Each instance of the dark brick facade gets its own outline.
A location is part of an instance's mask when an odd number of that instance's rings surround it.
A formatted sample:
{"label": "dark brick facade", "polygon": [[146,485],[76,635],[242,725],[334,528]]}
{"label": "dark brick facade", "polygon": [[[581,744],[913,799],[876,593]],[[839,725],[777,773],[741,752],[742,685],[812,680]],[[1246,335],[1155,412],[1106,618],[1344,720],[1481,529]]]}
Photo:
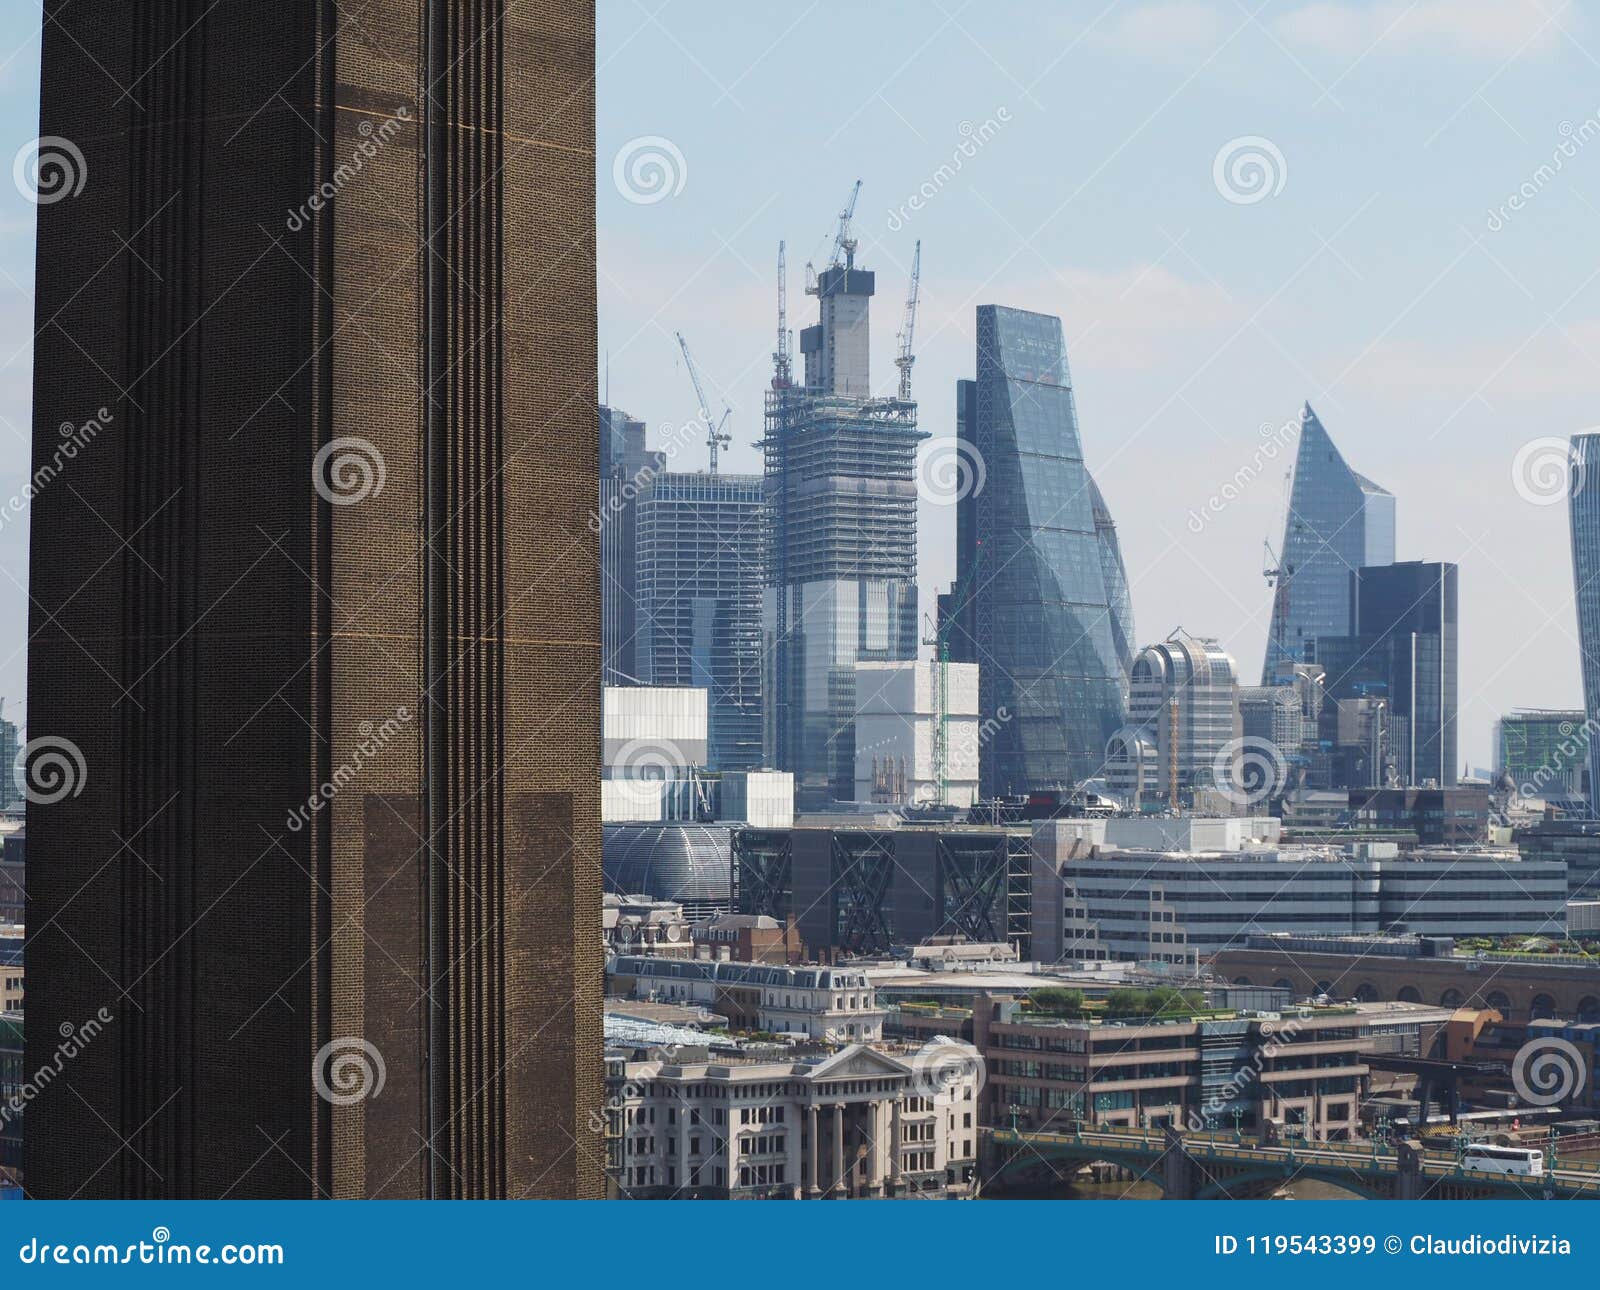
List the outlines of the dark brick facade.
{"label": "dark brick facade", "polygon": [[[599,602],[596,541],[586,523],[597,489],[594,260],[593,4],[549,0],[45,0],[42,135],[68,138],[85,158],[83,191],[40,208],[34,467],[56,453],[61,427],[109,414],[104,427],[33,500],[29,735],[70,739],[84,754],[82,791],[51,805],[30,804],[28,1066],[50,1061],[59,1029],[109,1011],[114,1018],[28,1107],[28,1192],[44,1197],[597,1196],[602,1192],[599,801]],[[383,1064],[377,1096],[318,1096],[317,1055],[333,1050]],[[364,458],[381,490],[339,471],[313,486],[314,463],[326,452]]]}

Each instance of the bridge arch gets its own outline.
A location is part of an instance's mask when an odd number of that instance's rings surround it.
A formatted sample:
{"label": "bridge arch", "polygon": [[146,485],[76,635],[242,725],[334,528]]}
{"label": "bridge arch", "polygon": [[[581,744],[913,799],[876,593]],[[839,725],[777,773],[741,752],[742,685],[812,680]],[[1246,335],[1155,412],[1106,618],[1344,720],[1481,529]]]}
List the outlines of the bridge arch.
{"label": "bridge arch", "polygon": [[1465,1001],[1462,991],[1452,987],[1442,992],[1440,999],[1441,1006],[1457,1009],[1461,1008]]}
{"label": "bridge arch", "polygon": [[1355,990],[1354,997],[1359,1002],[1368,1003],[1377,1002],[1380,997],[1379,990],[1370,982],[1362,982]]}
{"label": "bridge arch", "polygon": [[1530,1019],[1551,1018],[1558,1018],[1560,1014],[1554,997],[1548,993],[1540,993],[1535,995],[1531,1003]]}
{"label": "bridge arch", "polygon": [[1316,1181],[1349,1193],[1361,1199],[1373,1200],[1386,1198],[1385,1194],[1354,1182],[1347,1172],[1325,1171],[1313,1168],[1275,1166],[1245,1171],[1231,1176],[1214,1179],[1194,1194],[1196,1200],[1263,1198],[1281,1186],[1299,1181]]}
{"label": "bridge arch", "polygon": [[1397,999],[1402,1002],[1413,1003],[1422,1003],[1422,996],[1420,990],[1411,984],[1401,987],[1397,993]]}
{"label": "bridge arch", "polygon": [[1579,999],[1577,1007],[1578,1019],[1583,1022],[1589,1023],[1600,1021],[1600,999],[1593,995],[1586,995]]}

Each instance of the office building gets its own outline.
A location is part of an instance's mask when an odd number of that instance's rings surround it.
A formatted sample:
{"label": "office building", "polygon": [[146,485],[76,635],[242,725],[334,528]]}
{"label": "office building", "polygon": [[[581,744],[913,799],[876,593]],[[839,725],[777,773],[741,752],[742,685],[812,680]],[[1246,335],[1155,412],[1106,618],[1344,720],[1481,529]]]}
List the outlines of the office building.
{"label": "office building", "polygon": [[982,1079],[977,1054],[965,1046],[947,1045],[965,1057],[937,1084],[923,1076],[928,1061],[917,1052],[852,1044],[830,1054],[740,1061],[617,1049],[607,1055],[607,1106],[613,1170],[620,1196],[627,1199],[790,1199],[963,1196],[970,1194],[978,1147],[977,1093]]}
{"label": "office building", "polygon": [[1064,960],[1147,960],[1191,967],[1255,933],[1412,933],[1426,935],[1559,935],[1565,930],[1566,870],[1559,862],[1522,860],[1514,851],[1420,848],[1403,854],[1393,842],[1358,841],[1340,845],[1295,845],[1254,838],[1197,839],[1182,849],[1168,845],[1093,845],[1074,821],[1049,821],[1035,826],[1033,845],[1036,859],[1030,896],[1036,955]]}
{"label": "office building", "polygon": [[[1600,722],[1600,432],[1572,436],[1569,469],[1569,518],[1575,601],[1585,711],[1588,722]],[[1592,746],[1588,757],[1591,793],[1595,784],[1595,753]]]}
{"label": "office building", "polygon": [[1529,827],[1518,829],[1514,836],[1515,845],[1526,860],[1558,861],[1566,866],[1570,901],[1600,901],[1600,821],[1584,818],[1546,818]]}
{"label": "office building", "polygon": [[646,449],[646,424],[621,410],[602,405],[599,409],[600,457],[599,505],[591,525],[599,536],[602,604],[603,686],[635,684],[635,638],[638,625],[636,543],[638,497],[665,467],[666,454]]}
{"label": "office building", "polygon": [[1272,769],[1272,774],[1253,787],[1260,791],[1260,800],[1275,800],[1304,779],[1312,754],[1307,745],[1314,742],[1315,724],[1307,720],[1301,694],[1291,685],[1240,687],[1239,708],[1241,737],[1253,748],[1277,754],[1258,760],[1263,769]]}
{"label": "office building", "polygon": [[1077,1120],[1098,1127],[1172,1127],[1191,1132],[1242,1132],[1248,1135],[1317,1141],[1347,1141],[1359,1136],[1360,1109],[1370,1069],[1366,1057],[1377,1049],[1423,1052],[1449,1014],[1411,1004],[1380,1003],[1297,1010],[1289,1015],[1204,1010],[1158,1019],[1135,1017],[1090,1020],[1025,1010],[1014,1001],[974,1010],[973,1025],[989,1078],[983,1093],[985,1123],[1046,1131],[1068,1131]]}
{"label": "office building", "polygon": [[1312,649],[1319,637],[1349,635],[1352,606],[1349,576],[1354,569],[1392,564],[1395,554],[1395,499],[1387,490],[1351,469],[1308,403],[1303,408],[1288,514],[1274,578],[1275,595],[1261,684],[1270,685],[1286,679],[1294,664],[1318,658]]}
{"label": "office building", "polygon": [[801,823],[790,829],[742,829],[734,837],[735,903],[740,913],[765,914],[796,927],[808,951],[825,960],[838,955],[883,954],[898,946],[926,944],[944,938],[986,944],[1009,943],[1026,958],[1029,934],[1028,889],[1031,862],[1028,828],[963,825],[897,825],[868,818],[855,825]]}
{"label": "office building", "polygon": [[[1109,748],[1105,771],[1108,791],[1128,809],[1178,809],[1192,806],[1199,791],[1217,789],[1243,798],[1265,796],[1270,784],[1243,785],[1237,674],[1233,659],[1216,640],[1199,638],[1180,632],[1165,641],[1142,649],[1132,667],[1127,727]],[[1280,756],[1271,759],[1274,780],[1281,779],[1286,764]],[[1154,752],[1153,776],[1145,750]]]}
{"label": "office building", "polygon": [[1382,699],[1387,711],[1388,751],[1395,779],[1401,786],[1453,786],[1457,780],[1458,634],[1457,566],[1453,563],[1414,561],[1359,569],[1349,574],[1351,617],[1347,635],[1320,637],[1315,644],[1316,660],[1326,671],[1325,723],[1340,700]]}
{"label": "office building", "polygon": [[1495,782],[1523,799],[1574,799],[1585,795],[1590,729],[1583,710],[1519,710],[1497,720],[1494,733]]}
{"label": "office building", "polygon": [[797,802],[809,809],[854,797],[855,664],[913,660],[920,640],[917,600],[917,444],[928,436],[917,430],[917,407],[909,398],[871,396],[869,362],[869,310],[876,283],[873,272],[856,267],[846,219],[842,225],[836,260],[816,276],[821,321],[802,330],[803,384],[790,381],[785,358],[767,396],[763,453],[770,536],[764,618],[769,666],[766,688],[768,765],[794,773]]}
{"label": "office building", "polygon": [[34,460],[57,453],[65,422],[81,427],[69,485],[40,488],[31,508],[29,740],[68,739],[89,768],[76,795],[29,807],[28,1070],[50,1063],[60,1035],[109,1006],[115,1018],[28,1103],[25,1169],[29,1193],[46,1198],[593,1197],[603,1192],[600,883],[597,867],[600,628],[595,370],[593,8],[402,1],[199,5],[83,0],[50,6],[43,32],[41,134],[74,140],[92,177],[78,193],[39,207]]}
{"label": "office building", "polygon": [[1349,827],[1359,830],[1414,834],[1420,844],[1430,847],[1473,848],[1488,843],[1490,800],[1487,786],[1470,784],[1444,788],[1352,788],[1346,793],[1349,804]]}
{"label": "office building", "polygon": [[979,667],[973,664],[920,661],[904,663],[860,663],[856,669],[855,769],[854,800],[889,805],[940,803],[965,809],[976,801],[981,742],[994,731],[979,731]]}
{"label": "office building", "polygon": [[608,967],[608,994],[665,1002],[701,1004],[728,1018],[734,1029],[801,1037],[828,1043],[869,1042],[882,1038],[884,1011],[878,1006],[870,981],[861,969],[848,968],[793,967],[781,964],[698,958],[683,960],[640,953],[617,958]]}
{"label": "office building", "polygon": [[763,484],[759,476],[699,473],[664,473],[654,478],[637,500],[637,621],[633,675],[643,684],[662,687],[687,686],[703,688],[709,694],[707,766],[720,770],[744,769],[764,765],[762,692]]}
{"label": "office building", "polygon": [[980,794],[984,797],[1077,785],[1101,772],[1106,742],[1124,724],[1134,628],[1127,581],[1112,517],[1085,464],[1061,323],[1057,317],[986,304],[977,309],[977,380],[957,383],[958,435],[984,473],[958,502],[957,579],[944,605],[953,658],[980,663],[979,723],[999,722],[980,752]]}

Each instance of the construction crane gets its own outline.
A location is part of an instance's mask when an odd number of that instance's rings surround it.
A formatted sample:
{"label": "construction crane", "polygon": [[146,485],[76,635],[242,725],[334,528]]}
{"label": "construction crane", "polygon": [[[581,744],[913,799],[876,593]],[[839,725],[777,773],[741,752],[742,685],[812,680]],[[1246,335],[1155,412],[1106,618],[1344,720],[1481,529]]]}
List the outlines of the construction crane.
{"label": "construction crane", "polygon": [[709,472],[713,475],[717,474],[719,445],[731,445],[731,436],[722,429],[731,414],[731,407],[726,407],[721,419],[714,424],[701,378],[684,335],[678,331],[676,338],[680,346],[698,402],[700,415],[707,426],[708,435],[706,440],[709,451]]}
{"label": "construction crane", "polygon": [[914,361],[913,338],[919,295],[920,271],[920,238],[915,245],[908,292],[902,324],[897,336],[898,352],[895,364],[899,371],[899,384],[898,397],[903,402],[911,401],[911,374]]}
{"label": "construction crane", "polygon": [[787,389],[792,383],[792,373],[787,322],[786,265],[786,244],[781,239],[778,245],[777,276],[777,298],[778,304],[777,327],[777,346],[773,356],[774,364],[773,389]]}
{"label": "construction crane", "polygon": [[[845,206],[839,214],[839,221],[827,268],[852,268],[857,241],[851,234],[851,223],[863,181],[856,179]],[[808,261],[806,267],[806,293],[819,294],[818,278],[812,263]]]}

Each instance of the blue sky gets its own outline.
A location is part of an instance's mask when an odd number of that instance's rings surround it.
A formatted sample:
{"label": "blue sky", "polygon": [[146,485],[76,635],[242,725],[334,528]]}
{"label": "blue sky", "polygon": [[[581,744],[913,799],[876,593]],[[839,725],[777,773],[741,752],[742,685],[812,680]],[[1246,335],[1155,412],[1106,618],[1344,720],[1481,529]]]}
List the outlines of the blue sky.
{"label": "blue sky", "polygon": [[[1262,441],[1309,398],[1353,466],[1398,494],[1400,558],[1453,558],[1463,565],[1462,755],[1486,763],[1493,717],[1510,707],[1576,705],[1580,696],[1565,511],[1527,481],[1540,441],[1593,425],[1600,368],[1600,21],[1559,0],[1005,2],[745,4],[691,0],[600,0],[597,90],[601,325],[612,401],[655,424],[681,425],[696,409],[672,333],[684,330],[710,383],[734,408],[728,469],[751,469],[773,339],[775,243],[789,239],[791,326],[811,321],[801,266],[823,256],[848,186],[862,177],[858,259],[880,272],[874,336],[875,378],[886,390],[913,241],[923,240],[923,295],[915,383],[926,430],[953,433],[953,381],[973,373],[973,307],[996,302],[1057,313],[1065,320],[1085,448],[1119,524],[1142,639],[1156,640],[1176,626],[1222,638],[1251,680],[1259,667],[1271,596],[1261,576],[1261,540],[1281,530],[1286,456],[1264,457]],[[0,181],[0,496],[14,496],[27,476],[34,207]],[[18,0],[0,14],[0,165],[37,135],[38,5]],[[26,630],[24,525],[0,526],[0,693],[20,717]],[[668,157],[671,194],[656,201],[627,200],[613,162],[630,145]],[[925,595],[952,575],[953,510],[928,504],[921,515]],[[1267,192],[1228,187],[1228,145],[1267,160]],[[1194,532],[1190,519],[1244,467],[1258,473]]]}
{"label": "blue sky", "polygon": [[[873,379],[887,391],[912,242],[923,240],[923,293],[915,381],[925,430],[953,434],[953,381],[973,373],[974,306],[998,302],[1060,314],[1065,322],[1085,449],[1120,527],[1141,639],[1158,640],[1175,626],[1221,638],[1252,682],[1259,672],[1270,604],[1260,547],[1281,532],[1288,453],[1263,454],[1261,444],[1309,398],[1353,466],[1398,494],[1398,557],[1458,560],[1462,567],[1462,758],[1487,765],[1493,719],[1508,708],[1581,703],[1564,504],[1547,504],[1539,438],[1563,438],[1594,423],[1600,352],[1600,23],[1555,0],[1454,0],[1450,3],[1138,2],[747,5],[601,0],[598,62],[600,303],[612,401],[655,425],[688,419],[695,404],[671,334],[684,329],[706,374],[734,406],[731,469],[751,469],[773,336],[775,242],[789,239],[792,326],[812,320],[799,266],[825,254],[834,217],[853,179],[862,177],[858,260],[878,270]],[[641,203],[613,182],[616,154],[652,135],[671,142],[672,195]],[[924,596],[950,579],[954,561],[952,508],[924,505],[921,532]],[[1248,161],[1230,189],[1227,147],[1239,139],[1268,166],[1266,191],[1253,201]],[[1206,506],[1243,466],[1257,474],[1213,515]],[[927,183],[934,190],[919,212],[900,208]]]}

